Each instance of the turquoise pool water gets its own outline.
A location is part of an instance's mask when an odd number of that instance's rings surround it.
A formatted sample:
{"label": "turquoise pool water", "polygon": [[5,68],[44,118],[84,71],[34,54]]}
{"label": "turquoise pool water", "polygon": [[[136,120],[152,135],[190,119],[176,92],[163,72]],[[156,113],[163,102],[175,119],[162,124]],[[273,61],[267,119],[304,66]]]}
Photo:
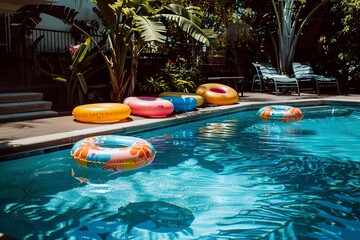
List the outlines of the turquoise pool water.
{"label": "turquoise pool water", "polygon": [[256,111],[246,111],[182,125],[132,135],[146,139],[154,145],[158,153],[153,163],[148,167],[134,171],[118,173],[82,168],[73,161],[69,154],[69,149],[0,163],[1,176],[0,189],[0,232],[22,239],[349,239],[353,240],[360,236],[360,127],[360,108],[348,106],[322,106],[318,107],[301,107],[305,114],[303,121],[292,123],[274,123],[261,121],[256,115]]}

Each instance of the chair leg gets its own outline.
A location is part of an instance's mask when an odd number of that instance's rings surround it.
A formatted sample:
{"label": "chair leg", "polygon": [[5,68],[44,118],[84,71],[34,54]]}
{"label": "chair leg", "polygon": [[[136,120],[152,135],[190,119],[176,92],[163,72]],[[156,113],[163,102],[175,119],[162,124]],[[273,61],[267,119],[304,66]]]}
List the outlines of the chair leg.
{"label": "chair leg", "polygon": [[296,81],[297,90],[298,94],[299,97],[300,95],[300,89],[298,81]]}
{"label": "chair leg", "polygon": [[338,81],[337,80],[336,84],[338,92],[338,95],[340,95],[340,89]]}
{"label": "chair leg", "polygon": [[278,90],[277,83],[274,79],[274,84],[275,88],[276,96],[278,96]]}
{"label": "chair leg", "polygon": [[252,84],[251,91],[254,92],[254,88],[256,80],[258,80],[259,81],[259,85],[260,93],[262,93],[262,80],[257,77],[259,76],[255,75],[254,75]]}
{"label": "chair leg", "polygon": [[317,94],[320,95],[319,86],[319,85],[316,79],[315,78],[316,90]]}
{"label": "chair leg", "polygon": [[254,86],[256,78],[256,76],[254,76],[253,79],[251,88],[251,92],[255,91],[254,90]]}

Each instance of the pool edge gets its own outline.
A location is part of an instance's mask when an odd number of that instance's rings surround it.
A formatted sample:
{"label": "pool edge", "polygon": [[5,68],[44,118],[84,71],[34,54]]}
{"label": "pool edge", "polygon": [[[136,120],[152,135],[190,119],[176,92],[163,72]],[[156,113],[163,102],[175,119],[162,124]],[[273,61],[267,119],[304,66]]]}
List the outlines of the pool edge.
{"label": "pool edge", "polygon": [[331,104],[354,105],[360,105],[360,100],[336,99],[310,99],[288,100],[257,102],[238,102],[238,104],[219,106],[210,105],[206,107],[200,108],[196,111],[187,112],[173,115],[165,118],[140,118],[134,121],[101,126],[91,127],[84,129],[67,132],[62,132],[39,136],[12,140],[0,145],[0,161],[6,161],[26,156],[39,154],[56,149],[69,147],[77,141],[84,138],[97,135],[116,134],[136,132],[146,129],[146,131],[162,127],[166,127],[184,123],[195,120],[201,120],[215,116],[225,115],[240,111],[255,109],[266,105],[277,104],[284,104],[296,106],[311,105],[324,105]]}

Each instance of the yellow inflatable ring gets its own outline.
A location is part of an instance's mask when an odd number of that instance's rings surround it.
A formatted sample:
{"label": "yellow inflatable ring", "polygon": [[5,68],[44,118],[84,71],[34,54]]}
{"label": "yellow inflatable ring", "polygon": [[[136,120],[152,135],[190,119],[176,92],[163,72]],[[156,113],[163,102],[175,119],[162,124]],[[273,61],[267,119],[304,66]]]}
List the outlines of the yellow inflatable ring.
{"label": "yellow inflatable ring", "polygon": [[104,123],[109,122],[114,122],[122,120],[127,118],[130,116],[131,110],[127,105],[119,103],[98,103],[94,104],[87,104],[78,106],[73,109],[72,114],[75,119],[82,122]]}
{"label": "yellow inflatable ring", "polygon": [[[135,137],[112,135],[105,135],[103,136],[96,136],[83,139],[74,144],[70,152],[71,155],[77,163],[84,167],[93,168],[101,168],[104,170],[122,171],[138,169],[149,165],[153,160],[155,158],[156,152],[152,144],[143,139]],[[119,148],[115,148],[114,146],[119,146]]]}
{"label": "yellow inflatable ring", "polygon": [[204,97],[198,94],[194,93],[176,92],[163,92],[159,94],[159,97],[164,97],[162,96],[168,97],[166,96],[173,97],[180,97],[184,98],[189,97],[194,98],[197,102],[197,107],[200,107],[204,102]]}
{"label": "yellow inflatable ring", "polygon": [[233,104],[237,102],[239,97],[237,92],[232,88],[228,86],[222,84],[212,83],[206,83],[208,84],[203,84],[198,87],[196,91],[197,94],[202,95],[207,102],[212,104],[221,105],[228,105]]}
{"label": "yellow inflatable ring", "polygon": [[299,108],[297,108],[290,106],[276,105],[272,105],[274,106],[267,106],[263,107],[258,110],[257,114],[261,119],[269,121],[272,120],[283,122],[293,122],[300,121],[303,117],[304,116],[302,112]]}

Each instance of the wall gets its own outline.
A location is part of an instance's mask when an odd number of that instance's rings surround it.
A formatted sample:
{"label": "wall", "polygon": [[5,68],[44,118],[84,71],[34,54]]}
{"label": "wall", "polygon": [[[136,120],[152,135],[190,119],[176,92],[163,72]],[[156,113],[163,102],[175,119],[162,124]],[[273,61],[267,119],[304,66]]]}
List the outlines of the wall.
{"label": "wall", "polygon": [[[90,20],[97,19],[97,17],[95,13],[94,13],[92,9],[95,5],[89,0],[80,0],[74,1],[76,0],[60,0],[56,3],[52,5],[56,5],[65,6],[72,8],[79,12],[76,18],[78,20]],[[70,30],[71,26],[65,24],[60,20],[51,16],[45,14],[41,14],[41,18],[43,19],[37,26],[37,28],[48,29],[64,31],[66,31]]]}

